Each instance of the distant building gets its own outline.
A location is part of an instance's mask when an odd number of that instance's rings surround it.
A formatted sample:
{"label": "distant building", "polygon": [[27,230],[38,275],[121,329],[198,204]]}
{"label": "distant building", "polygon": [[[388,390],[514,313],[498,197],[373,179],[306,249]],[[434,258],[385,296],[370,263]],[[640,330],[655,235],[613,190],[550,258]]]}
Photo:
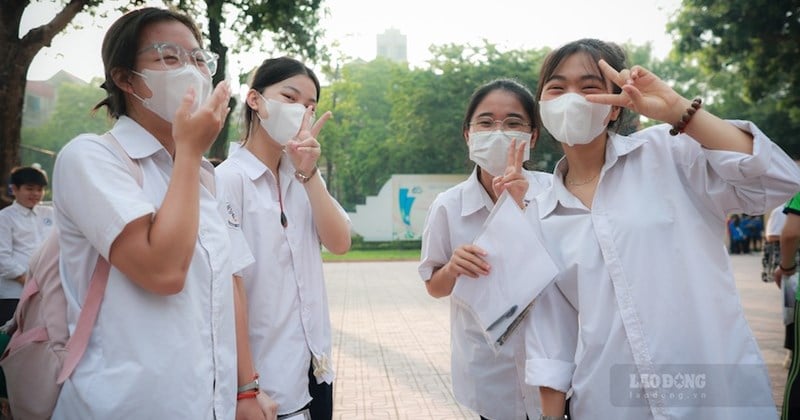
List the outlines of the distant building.
{"label": "distant building", "polygon": [[407,62],[407,42],[406,35],[402,34],[399,30],[392,28],[377,35],[377,56],[387,58],[393,61],[400,62]]}
{"label": "distant building", "polygon": [[45,123],[54,109],[56,104],[58,86],[64,83],[75,83],[83,85],[87,83],[68,72],[61,70],[49,79],[44,81],[27,80],[26,85],[23,113],[23,126],[28,127],[35,127]]}

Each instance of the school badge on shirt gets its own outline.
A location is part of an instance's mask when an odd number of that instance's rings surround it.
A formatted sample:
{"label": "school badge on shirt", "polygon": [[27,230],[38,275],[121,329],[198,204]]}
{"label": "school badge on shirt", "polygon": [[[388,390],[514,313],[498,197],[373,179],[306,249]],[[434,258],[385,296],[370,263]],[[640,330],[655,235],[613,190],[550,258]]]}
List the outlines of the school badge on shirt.
{"label": "school badge on shirt", "polygon": [[228,217],[227,219],[227,223],[230,228],[234,228],[236,229],[240,228],[240,221],[235,211],[230,203],[226,203],[226,209]]}

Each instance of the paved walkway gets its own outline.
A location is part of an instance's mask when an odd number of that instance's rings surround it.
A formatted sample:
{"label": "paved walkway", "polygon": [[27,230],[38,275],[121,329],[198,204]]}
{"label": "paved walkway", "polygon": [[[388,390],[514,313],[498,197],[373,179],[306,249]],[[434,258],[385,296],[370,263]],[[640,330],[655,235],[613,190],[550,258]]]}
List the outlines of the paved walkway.
{"label": "paved walkway", "polygon": [[[416,272],[416,262],[325,263],[331,315],[334,361],[338,377],[335,385],[334,418],[339,419],[477,419],[475,415],[455,402],[451,393],[449,354],[449,300],[429,297]],[[772,284],[766,284],[760,281],[760,255],[732,256],[737,283],[748,320],[757,338],[771,375],[776,405],[780,406],[787,371],[782,366],[784,352],[779,290]]]}

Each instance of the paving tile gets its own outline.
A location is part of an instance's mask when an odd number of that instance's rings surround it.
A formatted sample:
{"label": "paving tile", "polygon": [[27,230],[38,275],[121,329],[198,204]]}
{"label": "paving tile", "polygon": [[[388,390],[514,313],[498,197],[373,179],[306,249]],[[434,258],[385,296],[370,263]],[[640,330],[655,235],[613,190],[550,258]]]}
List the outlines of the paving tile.
{"label": "paving tile", "polygon": [[[450,362],[449,300],[429,297],[417,273],[417,262],[326,263],[324,267],[328,290],[332,325],[333,355],[337,376],[334,388],[334,418],[343,420],[402,419],[476,419],[477,415],[455,402],[451,391]],[[780,292],[774,285],[760,281],[760,255],[733,255],[731,259],[746,316],[757,339],[771,377],[776,407],[780,408],[787,371],[782,366],[784,355]]]}

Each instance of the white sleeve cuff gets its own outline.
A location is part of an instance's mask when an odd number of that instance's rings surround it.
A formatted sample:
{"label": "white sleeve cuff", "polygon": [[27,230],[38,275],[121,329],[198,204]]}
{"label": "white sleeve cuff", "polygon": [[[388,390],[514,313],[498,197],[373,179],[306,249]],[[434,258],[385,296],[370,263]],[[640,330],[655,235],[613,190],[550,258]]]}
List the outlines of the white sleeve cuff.
{"label": "white sleeve cuff", "polygon": [[558,391],[566,393],[569,391],[572,377],[576,366],[574,363],[553,359],[527,359],[525,373],[525,381],[528,385],[551,388]]}
{"label": "white sleeve cuff", "polygon": [[746,121],[729,120],[729,122],[741,130],[751,133],[753,137],[753,151],[752,155],[735,152],[703,149],[710,164],[722,178],[731,181],[739,181],[743,179],[757,177],[764,175],[769,168],[772,158],[772,142],[756,125]]}

